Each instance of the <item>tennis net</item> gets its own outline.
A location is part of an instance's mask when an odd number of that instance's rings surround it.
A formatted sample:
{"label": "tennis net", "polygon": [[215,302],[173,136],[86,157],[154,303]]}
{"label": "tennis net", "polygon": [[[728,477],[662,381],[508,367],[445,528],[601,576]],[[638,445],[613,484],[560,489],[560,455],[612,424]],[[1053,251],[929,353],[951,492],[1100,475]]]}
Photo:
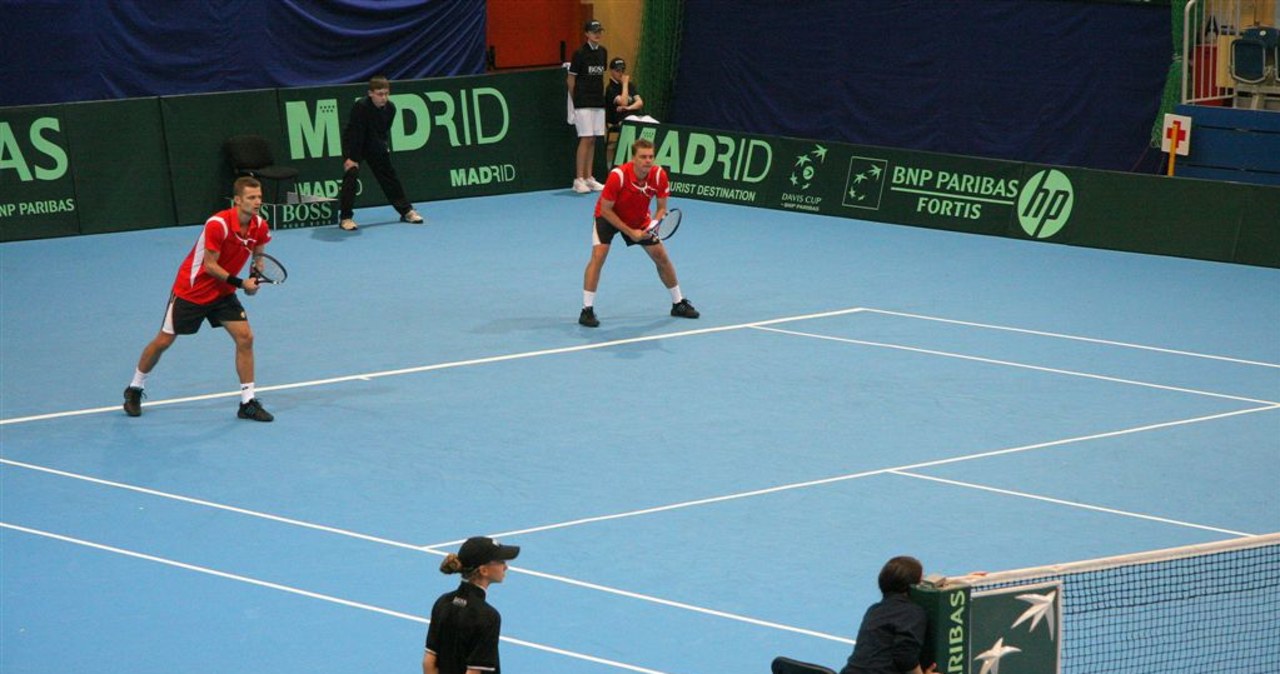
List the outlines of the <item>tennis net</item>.
{"label": "tennis net", "polygon": [[1061,583],[1060,663],[1063,674],[1092,674],[1260,671],[1280,667],[1280,533],[1080,562],[994,573],[965,579],[975,594],[1043,583]]}

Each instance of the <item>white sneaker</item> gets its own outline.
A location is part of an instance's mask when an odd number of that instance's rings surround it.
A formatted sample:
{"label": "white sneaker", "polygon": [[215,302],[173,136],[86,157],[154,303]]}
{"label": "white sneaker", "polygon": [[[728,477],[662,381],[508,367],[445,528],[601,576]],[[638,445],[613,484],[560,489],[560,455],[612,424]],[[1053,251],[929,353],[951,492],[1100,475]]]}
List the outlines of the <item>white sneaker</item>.
{"label": "white sneaker", "polygon": [[594,177],[588,177],[584,182],[591,191],[601,191],[604,189],[604,185],[596,180]]}
{"label": "white sneaker", "polygon": [[353,231],[358,229],[358,224],[352,219],[348,218],[346,219],[342,219],[339,226],[342,230],[349,231]]}
{"label": "white sneaker", "polygon": [[579,178],[575,178],[572,190],[577,193],[588,193],[592,191],[592,189],[589,185],[586,180]]}
{"label": "white sneaker", "polygon": [[401,221],[413,224],[424,224],[424,218],[415,210],[412,209],[401,216]]}

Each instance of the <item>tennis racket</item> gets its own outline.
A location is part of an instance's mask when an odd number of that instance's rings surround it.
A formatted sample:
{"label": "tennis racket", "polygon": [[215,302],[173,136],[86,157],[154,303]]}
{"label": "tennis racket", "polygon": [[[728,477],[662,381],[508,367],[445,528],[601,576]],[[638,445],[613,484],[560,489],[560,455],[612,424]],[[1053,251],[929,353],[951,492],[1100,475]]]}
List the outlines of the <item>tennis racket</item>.
{"label": "tennis racket", "polygon": [[287,270],[279,260],[268,254],[262,254],[254,259],[251,265],[251,276],[255,278],[261,283],[278,285],[284,283],[288,275]]}
{"label": "tennis racket", "polygon": [[656,240],[666,240],[670,238],[675,234],[679,227],[682,219],[682,214],[679,208],[669,210],[663,219],[652,224],[648,229],[650,237]]}

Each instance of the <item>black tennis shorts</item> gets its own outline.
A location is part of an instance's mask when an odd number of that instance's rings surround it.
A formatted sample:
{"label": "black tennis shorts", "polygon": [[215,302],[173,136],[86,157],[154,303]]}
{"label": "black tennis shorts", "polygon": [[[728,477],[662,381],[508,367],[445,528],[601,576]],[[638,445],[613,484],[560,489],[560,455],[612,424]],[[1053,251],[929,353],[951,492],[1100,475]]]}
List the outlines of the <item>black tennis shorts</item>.
{"label": "black tennis shorts", "polygon": [[220,298],[209,304],[204,305],[191,302],[172,294],[162,330],[175,335],[188,335],[197,333],[203,321],[207,320],[212,327],[221,327],[224,322],[247,321],[247,314],[235,293]]}
{"label": "black tennis shorts", "polygon": [[658,241],[648,238],[644,239],[639,242],[635,242],[615,228],[605,217],[597,217],[595,221],[596,239],[600,244],[611,245],[613,239],[615,235],[620,236],[627,246],[637,245],[646,246],[657,245]]}

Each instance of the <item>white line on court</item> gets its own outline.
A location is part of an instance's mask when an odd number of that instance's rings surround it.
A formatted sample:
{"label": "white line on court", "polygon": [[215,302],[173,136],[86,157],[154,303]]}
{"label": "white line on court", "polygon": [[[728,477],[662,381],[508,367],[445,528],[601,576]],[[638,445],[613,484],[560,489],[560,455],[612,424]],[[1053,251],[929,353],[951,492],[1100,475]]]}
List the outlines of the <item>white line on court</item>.
{"label": "white line on court", "polygon": [[[1202,394],[1268,404],[1264,407],[1162,423],[1104,433],[968,455],[892,468],[880,469],[661,506],[541,526],[497,535],[509,536],[636,516],[808,487],[917,468],[932,466],[1170,427],[1280,408],[1280,404],[1109,378],[998,361],[987,361],[998,363]],[[904,349],[977,360],[984,359],[899,346],[857,341],[768,328],[772,324],[842,315],[865,311],[892,314],[896,313],[862,308],[840,310],[725,326],[707,328],[583,345],[349,376],[263,388],[259,390],[279,390],[355,380],[369,381],[373,378],[609,347],[624,344],[750,328],[811,337]],[[413,545],[326,526],[80,475],[0,458],[1,463],[181,501],[383,544],[435,554],[443,554],[433,548],[450,544],[445,543],[429,546]],[[513,571],[619,595],[759,625],[801,633],[845,643],[854,643],[844,638],[726,613],[529,570],[512,567]],[[119,410],[113,407],[3,420],[2,424]],[[233,396],[235,391],[148,403],[158,405]],[[1051,336],[1058,335],[990,325],[995,328]],[[963,322],[919,317],[925,319],[959,323]],[[1183,523],[1190,527],[1207,528],[1200,525]],[[1086,341],[1111,342],[1079,338]]]}
{"label": "white line on court", "polygon": [[1240,364],[1280,369],[1280,364],[1180,350],[1066,334],[966,321],[895,311],[870,308],[863,308],[865,312],[973,327],[1093,343],[1103,345],[1150,351],[1168,354],[1215,360]]}
{"label": "white line on court", "polygon": [[[25,533],[182,569],[288,593],[424,624],[431,623],[428,618],[311,591],[160,557],[50,532],[0,521],[0,527]],[[661,671],[645,668],[510,637],[502,636],[501,640],[512,644],[644,674],[666,674]]]}
{"label": "white line on court", "polygon": [[[922,462],[895,467],[878,469],[775,486],[766,488],[617,513],[586,518],[493,534],[496,537],[507,537],[656,513],[835,483],[899,471],[904,471],[956,463],[1126,435],[1216,420],[1251,413],[1280,410],[1280,403],[1266,406],[1153,424],[1002,449]],[[449,544],[441,543],[424,547],[429,549]]]}
{"label": "white line on court", "polygon": [[[906,471],[1131,434],[1280,409],[1278,404],[1100,433],[923,462],[888,468],[878,469],[653,507],[580,519],[494,534],[495,537],[506,537],[626,518],[818,486],[900,471]],[[239,514],[428,553],[442,555],[436,548],[455,545],[461,541],[444,542],[425,546],[413,545],[226,505],[16,461],[0,457],[0,464],[48,473],[59,476],[224,510]],[[512,566],[511,571],[563,582],[616,595],[660,604],[756,625],[772,627],[844,643],[854,643],[845,638],[704,608]]]}
{"label": "white line on court", "polygon": [[1280,404],[1275,401],[1257,399],[1233,395],[1166,385],[1063,369],[1040,366],[1016,362],[895,344],[840,337],[761,326],[747,326],[757,330],[843,343],[897,350],[1025,369],[1156,389],[1266,405]]}
{"label": "white line on court", "polygon": [[0,465],[7,465],[125,490],[253,517],[363,540],[376,543],[417,551],[421,551],[422,547],[352,531],[237,507],[206,500],[152,489],[37,465],[4,458],[0,458]]}
{"label": "white line on court", "polygon": [[[427,365],[270,386],[256,386],[258,393],[310,387],[356,381],[369,381],[376,378],[398,376],[439,370],[607,348],[621,345],[715,333],[789,322],[844,315],[864,311],[859,307],[765,320],[754,322],[704,328],[548,349]],[[14,424],[118,411],[122,408],[118,405],[52,413],[5,419],[0,419],[0,426]],[[147,402],[144,407],[168,405],[238,396],[238,391],[222,392]]]}
{"label": "white line on court", "polygon": [[1018,491],[999,488],[973,483],[904,471],[894,470],[892,474],[1005,495],[1013,496],[1110,514],[1128,517],[1227,534],[1241,537],[1254,536],[1254,533],[1244,532],[1138,513],[1049,497]]}
{"label": "white line on court", "polygon": [[[855,640],[845,637],[726,612],[661,598],[656,596],[633,592],[515,566],[510,566],[510,571],[584,588],[680,609],[768,628],[795,633],[850,645],[855,645]],[[443,544],[422,550],[442,555],[447,553],[434,549],[448,544]]]}
{"label": "white line on court", "polygon": [[[434,549],[446,544],[429,547],[410,544],[338,528],[185,496],[8,459],[0,458],[0,464],[139,493],[299,527],[439,556],[445,556],[446,552]],[[852,645],[854,641],[844,637],[697,606],[542,572],[520,567],[512,566],[510,571],[598,591],[759,626],[821,638]]]}

